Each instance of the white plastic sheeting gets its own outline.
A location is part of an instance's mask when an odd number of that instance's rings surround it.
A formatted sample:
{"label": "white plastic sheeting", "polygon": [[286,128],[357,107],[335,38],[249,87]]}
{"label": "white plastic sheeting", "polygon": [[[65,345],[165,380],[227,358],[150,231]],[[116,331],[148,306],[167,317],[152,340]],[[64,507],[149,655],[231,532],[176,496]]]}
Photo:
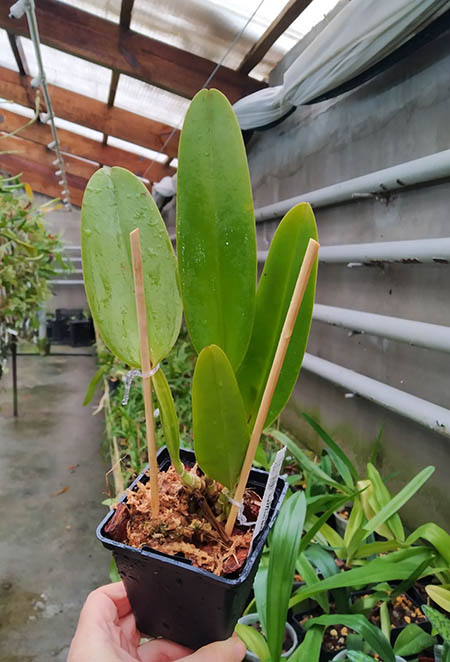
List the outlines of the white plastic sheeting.
{"label": "white plastic sheeting", "polygon": [[261,127],[281,118],[293,107],[306,103],[362,73],[398,48],[409,39],[450,8],[450,0],[392,0],[388,1],[372,0],[352,0],[333,19],[285,72],[282,85],[261,90],[238,101],[234,106],[241,128],[246,129]]}
{"label": "white plastic sheeting", "polygon": [[18,68],[12,51],[9,42],[8,38],[7,33],[4,29],[0,29],[0,66],[8,68],[18,72]]}

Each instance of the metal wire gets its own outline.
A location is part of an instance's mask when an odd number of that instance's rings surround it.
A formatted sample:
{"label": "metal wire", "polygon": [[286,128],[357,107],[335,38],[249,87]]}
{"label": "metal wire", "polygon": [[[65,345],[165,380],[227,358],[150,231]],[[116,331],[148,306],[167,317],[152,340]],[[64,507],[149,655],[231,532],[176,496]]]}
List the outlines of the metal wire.
{"label": "metal wire", "polygon": [[36,17],[34,0],[23,0],[23,3],[17,3],[11,7],[11,13],[17,5],[22,4],[22,8],[26,14],[30,35],[34,49],[39,72],[38,76],[31,82],[32,87],[41,87],[47,109],[47,113],[44,120],[50,122],[50,126],[53,140],[47,147],[55,151],[57,158],[53,161],[53,165],[57,168],[59,182],[62,187],[62,200],[67,211],[71,211],[70,195],[64,161],[61,153],[60,144],[55,123],[55,117],[47,85],[46,76],[41,53],[38,27]]}

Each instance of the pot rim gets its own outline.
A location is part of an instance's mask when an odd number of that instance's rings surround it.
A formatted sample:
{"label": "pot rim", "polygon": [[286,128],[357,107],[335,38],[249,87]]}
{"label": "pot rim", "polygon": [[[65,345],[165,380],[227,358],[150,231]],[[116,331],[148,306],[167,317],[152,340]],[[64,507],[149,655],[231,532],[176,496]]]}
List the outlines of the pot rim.
{"label": "pot rim", "polygon": [[[287,492],[288,483],[281,475],[278,479],[278,486],[281,480],[282,489],[276,505],[270,517],[258,535],[251,551],[238,577],[231,579],[217,575],[209,571],[194,566],[176,557],[148,548],[138,549],[127,544],[115,541],[103,534],[104,527],[113,515],[114,510],[109,510],[96,529],[97,538],[109,549],[114,552],[120,551],[146,558],[164,561],[180,570],[181,568],[228,586],[239,586],[248,578],[255,560],[258,559],[267,538],[264,532],[270,530],[278,514]],[[142,471],[130,485],[127,489],[133,489],[146,473],[149,465],[147,464]],[[256,474],[267,476],[268,472],[252,467],[250,478]],[[195,456],[194,451],[187,449],[181,449],[181,455],[187,454]],[[167,446],[163,446],[158,452],[157,459],[167,451]],[[117,502],[122,503],[126,501],[127,496],[125,492]]]}

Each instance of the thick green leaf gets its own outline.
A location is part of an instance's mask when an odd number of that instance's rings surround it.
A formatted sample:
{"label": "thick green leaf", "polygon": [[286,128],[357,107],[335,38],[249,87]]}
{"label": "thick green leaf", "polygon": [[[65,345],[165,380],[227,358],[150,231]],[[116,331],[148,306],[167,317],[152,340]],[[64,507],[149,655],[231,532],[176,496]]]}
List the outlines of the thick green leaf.
{"label": "thick green leaf", "polygon": [[175,255],[164,223],[150,193],[141,181],[129,171],[118,167],[103,167],[90,178],[84,194],[82,210],[82,253],[84,282],[90,308],[97,328],[108,348],[123,361],[134,368],[141,368],[138,330],[129,235],[134,228],[140,228],[140,232],[151,360],[154,365],[167,356],[179,333],[182,312],[180,295],[178,288]]}
{"label": "thick green leaf", "polygon": [[319,662],[322,641],[325,628],[322,626],[315,625],[308,630],[303,641],[300,645],[289,658],[289,662]]}
{"label": "thick green leaf", "polygon": [[435,467],[431,466],[425,468],[420,472],[385,505],[381,509],[372,519],[371,518],[363,528],[370,533],[376,530],[378,526],[384,523],[406,503],[421,487],[435,471]]}
{"label": "thick green leaf", "polygon": [[261,662],[270,662],[270,652],[267,643],[262,634],[252,627],[241,623],[238,623],[235,628],[236,633],[246,646],[248,650],[252,651],[256,655],[258,656]]}
{"label": "thick green leaf", "polygon": [[307,587],[301,587],[291,598],[289,605],[291,607],[321,591],[338,588],[364,586],[372,583],[404,579],[410,576],[415,569],[422,564],[424,560],[432,556],[431,549],[422,547],[415,547],[395,552],[387,556],[376,558],[364,565],[325,579],[315,586]]}
{"label": "thick green leaf", "polygon": [[344,544],[348,550],[350,547],[350,552],[354,552],[351,546],[352,541],[354,537],[359,531],[363,521],[364,514],[361,502],[360,494],[354,500],[352,508],[348,522],[344,534]]}
{"label": "thick green leaf", "polygon": [[396,655],[405,657],[408,656],[415,655],[432,646],[435,641],[433,637],[416,624],[411,623],[404,628],[400,633],[397,638],[394,645],[394,651]]}
{"label": "thick green leaf", "polygon": [[267,580],[267,606],[265,619],[266,633],[272,661],[278,662],[281,656],[285,625],[287,617],[289,599],[291,594],[293,578],[306,511],[306,500],[303,492],[297,492],[285,502],[276,521],[270,544],[269,562]]}
{"label": "thick green leaf", "polygon": [[[255,321],[248,351],[237,374],[239,384],[251,427],[256,417],[268,377],[303,258],[310,238],[317,239],[317,230],[314,215],[309,204],[301,203],[288,212],[279,225],[273,237],[268,256],[257,288]],[[317,275],[317,262],[312,271],[274,394],[265,425],[269,426],[280,414],[294,387],[298,377],[307,343],[311,323]]]}
{"label": "thick green leaf", "polygon": [[395,655],[388,641],[381,630],[368,621],[365,617],[359,614],[337,614],[333,615],[327,615],[313,618],[306,622],[304,626],[306,630],[315,625],[320,625],[329,626],[342,624],[356,631],[361,634],[374,651],[379,655],[384,662],[395,662]]}
{"label": "thick green leaf", "polygon": [[194,372],[192,405],[194,442],[196,458],[199,465],[206,474],[231,490],[235,488],[242,466],[249,441],[250,433],[247,425],[244,407],[232,366],[225,353],[217,345],[211,345],[200,352]]}
{"label": "thick green leaf", "polygon": [[261,622],[263,632],[267,632],[266,618],[267,614],[268,586],[267,582],[269,559],[269,554],[265,551],[262,556],[255,578],[253,586],[255,597],[255,606]]}
{"label": "thick green leaf", "polygon": [[195,96],[188,109],[181,134],[178,159],[177,230],[177,245],[180,278],[186,322],[195,348],[199,353],[205,346],[216,344],[226,353],[234,369],[241,363],[248,346],[253,325],[257,274],[256,239],[252,194],[245,150],[240,129],[231,106],[225,97],[217,90],[202,90]]}

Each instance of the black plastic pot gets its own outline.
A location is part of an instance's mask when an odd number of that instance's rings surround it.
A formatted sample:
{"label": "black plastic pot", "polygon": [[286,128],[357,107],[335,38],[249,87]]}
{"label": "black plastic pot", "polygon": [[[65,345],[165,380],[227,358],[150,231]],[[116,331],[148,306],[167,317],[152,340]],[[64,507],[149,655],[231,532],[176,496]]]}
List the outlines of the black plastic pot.
{"label": "black plastic pot", "polygon": [[[252,551],[245,564],[236,577],[224,578],[195,567],[187,559],[165,555],[145,546],[139,549],[108,539],[103,530],[113,514],[111,510],[97,528],[97,536],[106,548],[112,550],[121,577],[124,582],[139,631],[150,636],[160,636],[195,649],[214,641],[225,639],[231,635],[238,619],[244,610],[267,536],[278,514],[288,487],[287,482],[279,477],[266,525],[257,538]],[[262,495],[268,478],[267,472],[252,469],[248,483],[249,487]],[[161,470],[166,471],[171,464],[168,452],[165,447],[158,452],[158,463]],[[181,449],[181,458],[184,463],[193,466],[196,457],[192,451]],[[130,485],[131,490],[140,481],[146,483],[148,479],[144,472]]]}
{"label": "black plastic pot", "polygon": [[74,347],[90,346],[95,340],[95,336],[94,327],[92,319],[85,319],[81,320],[72,320],[69,322],[71,346]]}
{"label": "black plastic pot", "polygon": [[[320,654],[320,662],[331,662],[335,656],[345,648],[345,645],[343,648],[335,651],[326,651],[322,646]],[[405,625],[397,627],[391,629],[390,642],[392,646],[395,643],[396,639],[406,626],[406,623]],[[297,619],[294,618],[297,632],[299,636],[299,641],[302,641],[306,633],[304,629]],[[417,623],[417,625],[426,632],[431,633],[431,624],[424,616],[424,620]],[[363,591],[352,592],[349,599],[352,601],[370,592],[370,590],[361,590]],[[407,591],[406,594],[411,600],[416,607],[420,607],[420,603],[416,601],[410,591]],[[320,615],[320,614],[313,611],[312,615]]]}

